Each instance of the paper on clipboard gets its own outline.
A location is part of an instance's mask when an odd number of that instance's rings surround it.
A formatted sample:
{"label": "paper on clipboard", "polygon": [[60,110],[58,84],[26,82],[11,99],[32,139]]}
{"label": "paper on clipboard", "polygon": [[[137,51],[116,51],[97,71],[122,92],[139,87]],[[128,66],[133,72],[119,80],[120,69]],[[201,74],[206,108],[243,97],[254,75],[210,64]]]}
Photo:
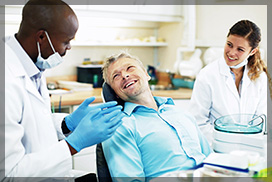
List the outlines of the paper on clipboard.
{"label": "paper on clipboard", "polygon": [[211,153],[203,162],[203,164],[211,165],[221,167],[225,167],[223,168],[239,171],[244,172],[248,172],[248,166],[249,162],[247,157],[245,156],[241,156],[224,153]]}

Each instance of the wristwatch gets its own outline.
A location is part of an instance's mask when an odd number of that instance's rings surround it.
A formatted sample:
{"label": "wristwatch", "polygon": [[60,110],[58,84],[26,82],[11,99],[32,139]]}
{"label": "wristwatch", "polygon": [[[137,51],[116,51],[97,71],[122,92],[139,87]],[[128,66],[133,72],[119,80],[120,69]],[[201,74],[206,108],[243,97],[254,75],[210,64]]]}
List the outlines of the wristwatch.
{"label": "wristwatch", "polygon": [[61,127],[62,129],[63,134],[69,134],[71,132],[68,128],[65,121],[65,117],[64,116]]}

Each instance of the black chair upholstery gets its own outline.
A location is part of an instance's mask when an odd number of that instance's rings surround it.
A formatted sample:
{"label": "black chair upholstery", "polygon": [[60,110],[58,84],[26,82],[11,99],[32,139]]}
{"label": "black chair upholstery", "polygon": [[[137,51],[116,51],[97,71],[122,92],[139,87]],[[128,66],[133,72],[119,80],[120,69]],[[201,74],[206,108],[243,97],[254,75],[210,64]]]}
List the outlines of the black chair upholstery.
{"label": "black chair upholstery", "polygon": [[[112,182],[112,180],[108,167],[103,151],[102,145],[103,144],[99,143],[96,148],[96,155],[97,173],[99,182]],[[116,95],[113,89],[105,82],[104,82],[102,86],[102,96],[105,102],[112,101],[117,101],[118,103],[118,105],[120,105],[124,106],[124,101],[116,96]]]}
{"label": "black chair upholstery", "polygon": [[112,101],[117,101],[118,105],[120,105],[124,106],[124,101],[118,97],[117,96],[113,89],[112,89],[105,81],[102,86],[102,97],[103,97],[105,102]]}
{"label": "black chair upholstery", "polygon": [[96,159],[97,169],[98,181],[101,182],[112,182],[111,176],[107,165],[103,151],[102,145],[100,142],[98,145],[97,143],[96,150]]}

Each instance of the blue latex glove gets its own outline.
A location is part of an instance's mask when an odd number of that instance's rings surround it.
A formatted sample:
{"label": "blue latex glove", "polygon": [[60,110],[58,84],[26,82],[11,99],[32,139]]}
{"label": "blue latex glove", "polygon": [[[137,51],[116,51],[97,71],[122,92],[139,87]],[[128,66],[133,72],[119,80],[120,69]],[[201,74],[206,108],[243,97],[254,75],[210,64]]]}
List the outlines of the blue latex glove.
{"label": "blue latex glove", "polygon": [[116,102],[109,102],[102,104],[101,104],[97,106],[89,106],[95,99],[95,97],[90,97],[83,101],[75,111],[65,117],[65,121],[67,126],[70,131],[74,131],[78,124],[81,120],[83,118],[91,111],[96,109],[97,108],[108,108],[116,105]]}
{"label": "blue latex glove", "polygon": [[80,122],[73,132],[66,138],[65,139],[74,149],[78,151],[78,152],[84,148],[91,146],[95,144],[100,143],[109,138],[113,135],[117,128],[122,124],[122,120],[121,119],[126,115],[121,111],[122,107],[123,106],[113,106],[115,107],[107,108],[97,108],[93,110],[90,111]]}

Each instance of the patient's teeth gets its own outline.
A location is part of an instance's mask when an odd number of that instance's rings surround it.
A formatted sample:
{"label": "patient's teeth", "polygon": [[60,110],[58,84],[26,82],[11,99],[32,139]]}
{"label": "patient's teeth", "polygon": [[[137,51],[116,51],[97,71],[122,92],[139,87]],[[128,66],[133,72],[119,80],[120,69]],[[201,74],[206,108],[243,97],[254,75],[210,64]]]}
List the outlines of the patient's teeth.
{"label": "patient's teeth", "polygon": [[133,81],[129,83],[124,87],[126,88],[133,84],[135,82]]}

